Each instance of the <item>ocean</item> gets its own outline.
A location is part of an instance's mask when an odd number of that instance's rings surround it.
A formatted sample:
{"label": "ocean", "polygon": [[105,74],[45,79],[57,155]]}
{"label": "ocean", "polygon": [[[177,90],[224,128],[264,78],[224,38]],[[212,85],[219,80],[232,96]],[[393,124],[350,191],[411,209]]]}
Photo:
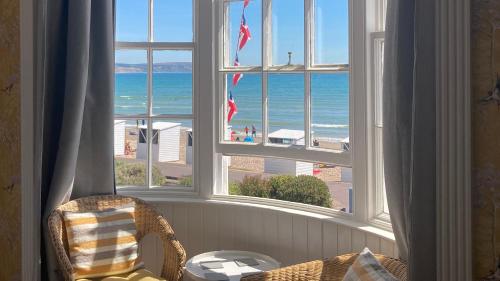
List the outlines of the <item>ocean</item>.
{"label": "ocean", "polygon": [[[334,74],[313,74],[311,78],[311,119],[314,138],[338,140],[349,136],[349,73],[336,73]],[[270,133],[279,129],[287,129],[304,130],[304,74],[270,74],[268,80],[268,117]],[[192,77],[190,73],[153,73],[153,114],[190,114],[192,109],[192,86]],[[233,118],[230,124],[235,131],[243,131],[246,125],[251,129],[254,124],[259,135],[262,128],[262,86],[260,74],[245,74],[235,88],[229,87],[232,92],[239,111]],[[145,73],[116,73],[115,78],[115,113],[120,115],[145,114],[147,107],[147,77]],[[191,120],[181,121],[186,126],[191,126]],[[229,82],[232,78],[232,74],[228,74]],[[207,94],[201,89],[199,94]]]}

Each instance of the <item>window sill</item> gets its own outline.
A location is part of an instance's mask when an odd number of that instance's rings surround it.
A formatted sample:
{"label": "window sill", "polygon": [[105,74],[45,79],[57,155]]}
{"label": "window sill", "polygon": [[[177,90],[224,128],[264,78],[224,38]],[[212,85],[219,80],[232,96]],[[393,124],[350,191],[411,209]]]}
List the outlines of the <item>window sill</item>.
{"label": "window sill", "polygon": [[117,194],[128,196],[134,196],[151,203],[188,203],[211,204],[234,206],[244,206],[276,211],[291,214],[317,219],[323,221],[331,222],[376,235],[382,238],[394,241],[394,235],[390,229],[390,223],[373,220],[366,222],[356,221],[353,215],[344,213],[340,211],[331,209],[303,204],[270,199],[258,198],[239,196],[215,195],[210,199],[204,199],[194,192],[181,192],[175,193],[163,190],[127,190],[119,189]]}

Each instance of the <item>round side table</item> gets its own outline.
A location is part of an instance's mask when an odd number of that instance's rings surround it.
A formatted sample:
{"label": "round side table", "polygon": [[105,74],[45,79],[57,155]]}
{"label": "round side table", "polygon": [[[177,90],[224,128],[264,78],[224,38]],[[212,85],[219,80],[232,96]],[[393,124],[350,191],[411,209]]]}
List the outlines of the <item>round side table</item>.
{"label": "round side table", "polygon": [[259,272],[272,270],[280,267],[280,263],[271,257],[258,253],[243,251],[227,251],[223,250],[204,253],[193,257],[186,263],[184,280],[199,281],[203,280],[218,281],[233,281],[240,280],[241,277]]}

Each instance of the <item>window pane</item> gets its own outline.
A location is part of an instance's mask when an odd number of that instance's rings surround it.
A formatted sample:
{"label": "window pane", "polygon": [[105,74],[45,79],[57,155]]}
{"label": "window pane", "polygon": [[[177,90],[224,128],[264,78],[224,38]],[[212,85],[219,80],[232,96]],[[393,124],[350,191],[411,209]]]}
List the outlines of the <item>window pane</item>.
{"label": "window pane", "polygon": [[115,114],[121,115],[147,114],[147,52],[144,50],[129,50],[127,51],[119,50],[115,52]]}
{"label": "window pane", "polygon": [[[262,61],[261,55],[262,41],[262,0],[252,0],[245,10],[245,18],[251,37],[246,43],[239,53],[238,58],[241,66],[260,66]],[[239,45],[240,29],[242,21],[243,1],[232,1],[226,3],[228,14],[225,25],[228,25],[225,30],[229,33],[225,35],[229,40],[225,43],[230,45],[225,47],[226,65],[232,66],[234,65],[235,55]]]}
{"label": "window pane", "polygon": [[304,65],[304,0],[272,0],[272,65]]}
{"label": "window pane", "polygon": [[304,74],[269,74],[268,83],[268,126],[269,142],[274,144],[293,145],[304,145],[305,141],[304,126]]}
{"label": "window pane", "polygon": [[227,194],[232,195],[239,195],[275,199],[319,206],[350,212],[352,205],[352,169],[320,163],[313,163],[267,157],[228,156],[228,185]]}
{"label": "window pane", "polygon": [[314,64],[349,64],[349,21],[348,17],[349,13],[349,7],[348,0],[315,0],[315,13],[314,36],[315,41],[314,60]]}
{"label": "window pane", "polygon": [[154,42],[193,42],[193,28],[192,24],[193,20],[193,15],[192,0],[154,0],[154,23],[153,27],[154,35]]}
{"label": "window pane", "polygon": [[152,178],[154,186],[173,187],[187,187],[192,186],[193,141],[192,120],[170,120],[154,121],[153,124],[152,157],[153,163]]}
{"label": "window pane", "polygon": [[311,138],[313,142],[313,146],[323,148],[338,150],[349,150],[349,74],[346,72],[331,74],[312,74],[311,77]]}
{"label": "window pane", "polygon": [[[233,100],[227,102],[224,121],[225,125],[224,141],[230,141],[248,143],[262,143],[262,78],[261,74],[257,74],[245,73],[239,80],[237,87],[233,87],[232,81],[234,77],[233,73],[226,75],[226,94],[232,93]],[[231,109],[233,102],[237,108],[237,114],[232,113],[235,109]],[[230,122],[227,122],[229,114],[233,114]]]}
{"label": "window pane", "polygon": [[148,0],[117,0],[116,5],[116,41],[135,42],[143,42],[147,41],[148,35]]}
{"label": "window pane", "polygon": [[146,126],[147,122],[144,120],[115,120],[114,125],[114,144],[115,166],[115,178],[117,187],[124,186],[146,186],[147,149],[147,133]]}
{"label": "window pane", "polygon": [[193,94],[192,85],[192,51],[153,51],[153,114],[192,114],[192,98]]}

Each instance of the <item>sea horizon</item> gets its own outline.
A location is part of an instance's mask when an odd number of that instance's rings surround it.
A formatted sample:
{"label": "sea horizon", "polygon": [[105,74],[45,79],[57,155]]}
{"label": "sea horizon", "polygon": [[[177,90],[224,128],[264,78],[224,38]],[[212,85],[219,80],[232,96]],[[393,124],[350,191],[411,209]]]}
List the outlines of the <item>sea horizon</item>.
{"label": "sea horizon", "polygon": [[[327,74],[312,74],[311,83],[311,124],[314,138],[323,139],[341,140],[349,136],[349,72]],[[281,129],[304,130],[304,74],[270,74],[268,80],[268,111],[269,133]],[[192,114],[192,76],[190,72],[178,71],[174,72],[153,72],[153,114]],[[235,132],[243,132],[245,127],[251,129],[255,126],[260,136],[262,129],[262,87],[260,74],[245,74],[236,87],[228,87],[232,93],[238,108],[238,112],[229,124]],[[116,72],[115,77],[115,115],[137,115],[146,113],[147,105],[147,72]],[[191,120],[176,120],[186,127],[191,127]],[[232,74],[228,74],[227,80],[231,81]]]}

